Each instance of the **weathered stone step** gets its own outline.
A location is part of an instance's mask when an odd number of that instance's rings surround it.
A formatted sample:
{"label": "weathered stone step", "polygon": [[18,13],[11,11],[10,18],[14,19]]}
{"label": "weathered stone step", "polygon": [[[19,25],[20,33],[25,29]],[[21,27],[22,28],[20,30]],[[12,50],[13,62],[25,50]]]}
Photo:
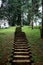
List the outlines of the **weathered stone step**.
{"label": "weathered stone step", "polygon": [[19,47],[21,48],[17,47],[13,47],[16,49],[27,49],[27,47]]}
{"label": "weathered stone step", "polygon": [[20,48],[24,47],[28,48],[28,46],[24,45],[26,46],[22,45],[13,45],[16,47],[20,47],[18,48],[22,47]]}
{"label": "weathered stone step", "polygon": [[18,43],[14,44],[15,45],[27,46],[29,45],[25,44],[16,44]]}
{"label": "weathered stone step", "polygon": [[19,32],[18,34],[17,32],[15,36],[22,36],[20,37],[25,36],[25,33],[24,32]]}
{"label": "weathered stone step", "polygon": [[25,51],[29,52],[30,51],[30,47],[29,49],[14,49],[14,51],[19,52],[27,52]]}
{"label": "weathered stone step", "polygon": [[27,46],[28,48],[28,45],[24,44],[15,44],[13,45],[18,47],[23,46],[21,47],[25,46],[23,47]]}
{"label": "weathered stone step", "polygon": [[30,63],[31,62],[28,58],[28,60],[23,59],[25,60],[21,59],[23,60],[18,59],[16,60],[11,61],[14,63],[16,62],[17,63]]}
{"label": "weathered stone step", "polygon": [[30,55],[15,55],[14,54],[13,59],[30,59]]}
{"label": "weathered stone step", "polygon": [[21,31],[20,33],[15,35],[16,36],[21,36],[22,38],[22,36],[26,37],[25,34],[24,32],[24,35]]}
{"label": "weathered stone step", "polygon": [[28,49],[28,47],[24,46],[14,46],[15,49]]}
{"label": "weathered stone step", "polygon": [[16,52],[16,51],[12,54],[17,55],[31,55],[31,53],[29,52]]}
{"label": "weathered stone step", "polygon": [[23,37],[19,38],[21,37],[15,37],[15,41],[17,39],[23,40],[27,40],[27,39]]}
{"label": "weathered stone step", "polygon": [[21,51],[25,50],[23,51],[27,51],[31,48],[27,49],[14,49],[19,51],[23,50]]}
{"label": "weathered stone step", "polygon": [[[17,40],[26,40],[28,39],[21,38],[17,38]],[[16,39],[16,38],[15,37],[15,39]]]}
{"label": "weathered stone step", "polygon": [[29,49],[25,48],[12,48],[13,52],[15,51],[18,52],[27,52],[28,50],[28,52],[32,49],[28,48]]}
{"label": "weathered stone step", "polygon": [[16,32],[16,36],[22,36],[20,35],[25,36],[25,33],[24,32],[20,32],[17,34]]}
{"label": "weathered stone step", "polygon": [[18,34],[21,35],[25,35],[25,33],[21,31],[22,32],[17,33],[19,34],[16,33],[17,36]]}
{"label": "weathered stone step", "polygon": [[25,40],[17,40],[16,38],[15,42],[28,42]]}
{"label": "weathered stone step", "polygon": [[22,36],[18,37],[16,35],[15,39],[25,39],[26,41],[26,38],[24,37],[20,37]]}
{"label": "weathered stone step", "polygon": [[25,40],[17,40],[16,38],[15,42],[28,42]]}
{"label": "weathered stone step", "polygon": [[16,43],[19,44],[26,44],[28,43],[24,41],[22,42],[18,41],[20,42],[15,41],[15,45]]}
{"label": "weathered stone step", "polygon": [[26,37],[21,35],[22,36],[15,36],[15,39],[28,39]]}
{"label": "weathered stone step", "polygon": [[20,57],[23,58],[21,57],[26,58],[31,57],[28,55],[15,55],[12,57]]}
{"label": "weathered stone step", "polygon": [[23,35],[21,31],[20,33],[16,34],[16,36],[21,36],[22,38],[22,36],[26,37],[24,33]]}
{"label": "weathered stone step", "polygon": [[31,47],[15,47],[15,46],[11,49],[13,50],[18,49],[22,49],[20,50],[24,49],[28,49],[29,52],[30,48]]}

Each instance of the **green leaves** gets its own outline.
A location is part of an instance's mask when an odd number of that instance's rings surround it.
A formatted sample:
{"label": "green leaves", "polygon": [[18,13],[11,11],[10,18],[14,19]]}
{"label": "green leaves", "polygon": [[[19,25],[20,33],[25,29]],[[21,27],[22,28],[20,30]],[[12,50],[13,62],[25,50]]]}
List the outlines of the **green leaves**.
{"label": "green leaves", "polygon": [[6,17],[10,22],[13,21],[18,21],[16,19],[20,13],[22,15],[24,13],[28,13],[28,17],[27,15],[29,21],[31,21],[32,17],[33,19],[35,14],[35,16],[41,16],[39,14],[39,10],[38,9],[40,5],[41,1],[42,0],[2,0],[4,4],[6,2],[7,3],[6,6],[1,8],[0,11],[0,18],[5,18]]}

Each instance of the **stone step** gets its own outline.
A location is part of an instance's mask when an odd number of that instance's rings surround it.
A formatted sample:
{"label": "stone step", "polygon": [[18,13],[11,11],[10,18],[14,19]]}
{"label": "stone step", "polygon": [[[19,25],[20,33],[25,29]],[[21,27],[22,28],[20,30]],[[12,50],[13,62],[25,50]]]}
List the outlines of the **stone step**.
{"label": "stone step", "polygon": [[24,37],[15,37],[15,39],[23,39],[28,40]]}
{"label": "stone step", "polygon": [[28,47],[26,46],[14,46],[15,49],[28,49]]}
{"label": "stone step", "polygon": [[18,49],[12,48],[12,50],[17,51],[29,51],[30,50],[30,46],[27,50],[27,48],[25,49]]}
{"label": "stone step", "polygon": [[19,45],[13,45],[16,47],[29,47],[26,45],[21,45],[17,44]]}
{"label": "stone step", "polygon": [[18,49],[16,48],[12,48],[12,50],[17,51],[29,51],[30,50],[30,46],[28,49],[26,48],[27,49],[23,48],[25,49],[21,48],[23,49],[19,48]]}
{"label": "stone step", "polygon": [[18,41],[20,42],[15,41],[15,45],[16,43],[19,44],[26,44],[28,43],[24,41],[22,42]]}
{"label": "stone step", "polygon": [[22,52],[24,51],[20,52],[16,52],[16,51],[12,53],[15,55],[31,55],[31,52]]}
{"label": "stone step", "polygon": [[23,46],[19,45],[14,45],[14,47],[24,48],[22,47],[28,48],[28,46],[25,46],[21,45]]}
{"label": "stone step", "polygon": [[19,52],[23,52],[21,51],[25,52],[28,51],[26,52],[30,51],[30,47],[29,49],[14,49],[14,51]]}
{"label": "stone step", "polygon": [[25,36],[25,33],[21,32],[17,33],[19,34],[16,33],[16,35],[21,35]]}
{"label": "stone step", "polygon": [[21,35],[26,36],[25,33],[20,32],[17,34],[16,32],[16,36]]}
{"label": "stone step", "polygon": [[16,38],[15,42],[28,42],[25,40],[17,40]]}
{"label": "stone step", "polygon": [[15,55],[14,54],[13,59],[30,59],[30,55]]}
{"label": "stone step", "polygon": [[21,44],[14,44],[15,47],[20,47],[20,46],[24,47],[22,46],[26,47],[27,46],[28,48],[28,45],[23,44],[25,45]]}
{"label": "stone step", "polygon": [[18,59],[16,60],[11,61],[14,63],[16,62],[17,63],[30,63],[31,62],[28,58],[28,60],[23,59],[25,60],[21,59],[23,60]]}
{"label": "stone step", "polygon": [[24,36],[15,36],[15,39],[28,39]]}
{"label": "stone step", "polygon": [[19,41],[22,40],[20,41],[24,40],[22,41],[26,40],[27,42],[27,39],[25,39],[21,38],[23,39],[17,38],[14,39]]}
{"label": "stone step", "polygon": [[21,57],[26,58],[31,57],[28,55],[15,55],[12,57],[20,57],[23,58]]}
{"label": "stone step", "polygon": [[24,36],[15,36],[15,39],[28,39]]}
{"label": "stone step", "polygon": [[27,47],[19,47],[21,48],[17,47],[13,47],[16,49],[27,49]]}
{"label": "stone step", "polygon": [[26,36],[21,34],[20,36],[20,34],[16,34],[15,37],[21,37],[26,38]]}
{"label": "stone step", "polygon": [[27,46],[29,45],[25,44],[16,44],[18,43],[14,44],[15,45]]}

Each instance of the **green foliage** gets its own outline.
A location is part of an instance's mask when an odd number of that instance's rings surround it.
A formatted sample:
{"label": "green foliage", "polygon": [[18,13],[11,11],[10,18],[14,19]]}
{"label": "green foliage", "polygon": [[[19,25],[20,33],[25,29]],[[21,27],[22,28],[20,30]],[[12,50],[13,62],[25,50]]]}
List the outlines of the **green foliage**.
{"label": "green foliage", "polygon": [[27,17],[28,19],[29,24],[31,21],[32,20],[34,19],[34,15],[40,17],[41,14],[38,9],[39,8],[41,4],[41,0],[7,0],[9,1],[5,0],[2,0],[4,5],[5,1],[7,3],[6,6],[5,6],[1,8],[0,9],[0,19],[3,18],[7,18],[11,26],[12,25],[17,24],[21,24],[21,15],[24,13],[28,13]]}

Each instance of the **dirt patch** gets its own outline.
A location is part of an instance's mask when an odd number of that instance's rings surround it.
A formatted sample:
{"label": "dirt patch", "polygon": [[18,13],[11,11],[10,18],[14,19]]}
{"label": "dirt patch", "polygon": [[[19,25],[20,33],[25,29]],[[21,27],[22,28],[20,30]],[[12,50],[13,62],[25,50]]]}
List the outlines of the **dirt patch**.
{"label": "dirt patch", "polygon": [[43,65],[43,62],[36,62],[38,63],[34,63],[33,65]]}
{"label": "dirt patch", "polygon": [[38,57],[36,63],[32,64],[35,65],[43,65],[43,61],[42,63],[43,60],[41,60],[43,56],[43,54],[42,50],[38,47],[36,43],[32,45],[32,49],[37,56]]}

